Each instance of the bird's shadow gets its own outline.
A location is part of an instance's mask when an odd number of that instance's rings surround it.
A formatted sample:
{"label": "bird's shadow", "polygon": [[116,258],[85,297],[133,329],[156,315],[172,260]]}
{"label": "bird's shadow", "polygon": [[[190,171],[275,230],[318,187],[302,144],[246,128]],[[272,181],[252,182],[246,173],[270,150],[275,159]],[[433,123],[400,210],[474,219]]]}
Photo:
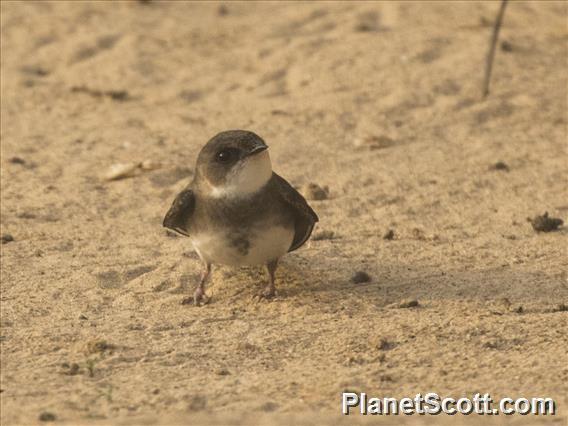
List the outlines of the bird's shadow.
{"label": "bird's shadow", "polygon": [[[338,250],[318,250],[315,247],[289,254],[281,260],[276,273],[277,297],[272,301],[300,305],[345,305],[358,306],[361,302],[379,308],[408,299],[444,301],[459,301],[468,300],[481,302],[503,298],[513,301],[537,302],[549,300],[549,294],[563,294],[567,298],[566,274],[556,274],[545,271],[532,271],[522,270],[514,265],[504,265],[492,268],[477,268],[466,265],[435,266],[411,265],[401,262],[388,262],[378,256],[373,260],[357,263],[349,256]],[[214,265],[207,292],[212,295],[212,304],[225,299],[237,304],[254,299],[269,281],[266,269],[262,266],[236,268]],[[195,258],[189,266],[190,271],[181,275],[177,292],[191,294],[198,282],[201,265]],[[361,282],[353,279],[357,271],[364,271],[369,277],[369,281]]]}

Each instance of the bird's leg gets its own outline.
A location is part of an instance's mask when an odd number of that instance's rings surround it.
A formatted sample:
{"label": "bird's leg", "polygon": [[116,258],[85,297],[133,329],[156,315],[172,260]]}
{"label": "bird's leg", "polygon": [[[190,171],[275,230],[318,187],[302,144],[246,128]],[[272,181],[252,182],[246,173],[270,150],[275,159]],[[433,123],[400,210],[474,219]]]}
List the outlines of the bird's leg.
{"label": "bird's leg", "polygon": [[211,270],[211,263],[204,263],[204,267],[201,273],[200,280],[192,298],[191,297],[185,298],[182,302],[182,304],[187,304],[192,303],[198,306],[205,304],[209,301],[209,297],[206,296],[205,291],[205,286],[209,277]]}
{"label": "bird's leg", "polygon": [[200,281],[197,288],[194,293],[194,304],[197,306],[207,303],[209,300],[205,293],[205,285],[207,281],[211,271],[211,263],[206,263],[201,275]]}
{"label": "bird's leg", "polygon": [[269,277],[269,281],[267,285],[264,289],[259,296],[260,299],[268,299],[272,298],[276,295],[275,282],[275,272],[277,268],[278,260],[274,260],[267,263],[266,267],[268,272]]}

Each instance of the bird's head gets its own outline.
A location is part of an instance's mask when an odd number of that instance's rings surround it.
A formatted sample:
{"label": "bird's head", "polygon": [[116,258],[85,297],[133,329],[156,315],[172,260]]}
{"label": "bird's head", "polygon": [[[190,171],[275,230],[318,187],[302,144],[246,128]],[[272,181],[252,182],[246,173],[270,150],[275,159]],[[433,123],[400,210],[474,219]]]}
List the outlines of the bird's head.
{"label": "bird's head", "polygon": [[208,194],[216,198],[227,197],[242,197],[253,194],[265,185],[272,176],[272,167],[268,151],[268,147],[260,137],[252,132],[240,130],[233,130],[220,133],[207,142],[200,152],[197,160],[196,175],[199,184],[203,186]]}

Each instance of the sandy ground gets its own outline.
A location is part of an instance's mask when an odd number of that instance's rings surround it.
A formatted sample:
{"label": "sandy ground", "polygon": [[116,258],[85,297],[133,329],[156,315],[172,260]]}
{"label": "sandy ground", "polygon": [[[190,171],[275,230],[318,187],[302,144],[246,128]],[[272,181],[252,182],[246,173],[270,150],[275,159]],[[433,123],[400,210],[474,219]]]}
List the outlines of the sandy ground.
{"label": "sandy ground", "polygon": [[[432,391],[454,397],[488,392],[494,397],[555,397],[560,413],[551,421],[565,423],[568,372],[567,312],[560,305],[568,303],[566,230],[537,234],[525,218],[546,212],[566,220],[568,210],[567,171],[567,2],[512,2],[507,9],[489,99],[480,100],[484,58],[498,3],[195,3],[42,3],[2,1],[1,40],[1,228],[15,240],[1,245],[1,425],[34,424],[51,412],[60,424],[304,424],[340,422],[340,393],[346,389],[399,398]],[[315,241],[285,258],[278,272],[279,298],[258,304],[251,299],[266,282],[262,269],[215,268],[209,292],[213,302],[200,308],[179,304],[196,283],[200,265],[187,239],[168,235],[160,223],[175,194],[191,179],[195,158],[201,146],[218,131],[237,128],[254,130],[268,142],[275,170],[299,188],[310,182],[329,187],[329,199],[310,202],[320,217]],[[161,167],[118,181],[100,179],[112,164],[149,160]],[[477,423],[488,418],[416,417],[366,420],[413,423]],[[371,282],[355,284],[350,279],[360,269],[371,275]],[[544,422],[548,419],[514,416],[507,424]],[[407,299],[417,299],[419,307],[398,308]],[[509,170],[491,169],[500,160]],[[391,229],[394,239],[382,238]]]}

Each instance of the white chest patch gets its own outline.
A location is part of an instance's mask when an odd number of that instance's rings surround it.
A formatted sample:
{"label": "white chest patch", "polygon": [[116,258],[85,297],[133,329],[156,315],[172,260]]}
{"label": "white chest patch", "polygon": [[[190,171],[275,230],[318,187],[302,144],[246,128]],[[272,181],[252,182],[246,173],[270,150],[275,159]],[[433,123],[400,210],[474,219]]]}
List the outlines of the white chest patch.
{"label": "white chest patch", "polygon": [[279,258],[285,254],[291,246],[294,235],[294,229],[280,226],[264,227],[259,226],[246,235],[240,235],[222,232],[202,233],[191,236],[192,243],[200,258],[206,262],[235,266],[267,264],[265,263]]}
{"label": "white chest patch", "polygon": [[221,186],[211,186],[211,196],[216,198],[229,197],[245,197],[257,191],[265,185],[270,179],[272,175],[272,167],[268,151],[264,151],[260,153],[248,158],[244,161],[236,165],[228,174],[226,180],[227,183]]}

